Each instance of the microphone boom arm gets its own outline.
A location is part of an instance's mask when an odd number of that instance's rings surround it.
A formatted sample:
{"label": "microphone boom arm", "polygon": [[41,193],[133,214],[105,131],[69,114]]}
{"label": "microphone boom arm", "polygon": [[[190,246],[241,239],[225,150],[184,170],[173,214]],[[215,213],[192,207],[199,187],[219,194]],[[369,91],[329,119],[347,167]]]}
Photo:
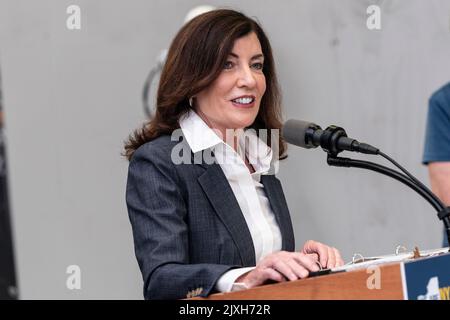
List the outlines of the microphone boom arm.
{"label": "microphone boom arm", "polygon": [[390,177],[399,181],[406,185],[415,191],[428,201],[438,213],[439,220],[443,220],[448,240],[450,240],[450,208],[445,206],[437,196],[432,193],[429,189],[424,186],[420,186],[409,177],[404,174],[379,164],[367,161],[340,157],[334,155],[328,154],[327,161],[328,165],[338,167],[352,167],[365,169],[377,172]]}
{"label": "microphone boom arm", "polygon": [[441,201],[434,196],[428,193],[420,188],[407,176],[392,169],[379,164],[367,161],[352,159],[348,158],[328,156],[327,162],[330,166],[343,167],[349,167],[360,168],[369,170],[377,172],[383,174],[403,183],[418,193],[424,198],[438,211],[442,210],[442,205]]}

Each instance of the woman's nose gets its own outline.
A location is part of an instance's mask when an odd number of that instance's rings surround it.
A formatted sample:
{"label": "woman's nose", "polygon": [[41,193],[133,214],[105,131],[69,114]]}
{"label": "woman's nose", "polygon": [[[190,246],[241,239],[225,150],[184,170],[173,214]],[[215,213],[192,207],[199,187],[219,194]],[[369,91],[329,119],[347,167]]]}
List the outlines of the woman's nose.
{"label": "woman's nose", "polygon": [[256,84],[256,80],[254,75],[250,67],[242,67],[239,73],[238,84],[237,82],[238,87],[246,86],[249,87],[254,87]]}

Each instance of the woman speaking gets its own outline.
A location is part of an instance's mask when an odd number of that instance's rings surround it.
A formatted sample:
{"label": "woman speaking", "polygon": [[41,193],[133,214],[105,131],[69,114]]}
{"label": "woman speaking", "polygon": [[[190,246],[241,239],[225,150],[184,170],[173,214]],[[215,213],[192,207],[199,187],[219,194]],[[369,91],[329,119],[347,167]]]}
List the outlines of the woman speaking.
{"label": "woman speaking", "polygon": [[290,215],[280,182],[271,171],[276,160],[286,158],[286,144],[281,136],[268,134],[264,140],[262,132],[282,128],[280,97],[270,42],[257,22],[234,10],[214,10],[194,18],[179,31],[172,42],[160,80],[154,117],[140,129],[131,135],[125,146],[125,154],[130,161],[126,193],[127,206],[134,237],[135,253],[144,279],[144,298],[149,299],[175,299],[198,296],[204,297],[215,292],[228,292],[250,288],[270,282],[291,281],[307,277],[311,271],[343,265],[338,250],[315,241],[307,241],[301,250],[295,251],[294,235]]}

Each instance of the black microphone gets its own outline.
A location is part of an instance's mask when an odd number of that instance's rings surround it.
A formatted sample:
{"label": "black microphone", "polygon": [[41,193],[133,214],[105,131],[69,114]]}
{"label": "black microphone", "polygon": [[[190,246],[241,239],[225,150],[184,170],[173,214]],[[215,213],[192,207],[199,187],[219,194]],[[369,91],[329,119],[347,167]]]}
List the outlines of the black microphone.
{"label": "black microphone", "polygon": [[305,148],[315,148],[319,146],[328,153],[335,156],[340,152],[344,150],[369,154],[379,154],[379,149],[365,143],[361,143],[354,139],[348,137],[344,129],[333,125],[328,127],[324,130],[316,124],[300,120],[289,119],[291,120],[286,121],[282,129],[282,134],[286,142]]}

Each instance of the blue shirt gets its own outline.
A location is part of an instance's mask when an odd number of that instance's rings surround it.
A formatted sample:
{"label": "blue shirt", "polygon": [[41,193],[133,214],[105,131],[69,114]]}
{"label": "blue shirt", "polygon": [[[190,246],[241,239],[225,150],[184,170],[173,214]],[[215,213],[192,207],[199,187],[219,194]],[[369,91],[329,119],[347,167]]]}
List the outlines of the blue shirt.
{"label": "blue shirt", "polygon": [[[424,151],[422,163],[427,164],[430,162],[437,162],[450,161],[450,83],[448,83],[433,94],[429,101],[429,105],[426,130]],[[444,234],[444,246],[449,246],[445,233]]]}
{"label": "blue shirt", "polygon": [[429,105],[427,121],[423,159],[423,163],[426,164],[436,161],[450,161],[450,83],[449,83],[437,91],[432,95],[429,101]]}

